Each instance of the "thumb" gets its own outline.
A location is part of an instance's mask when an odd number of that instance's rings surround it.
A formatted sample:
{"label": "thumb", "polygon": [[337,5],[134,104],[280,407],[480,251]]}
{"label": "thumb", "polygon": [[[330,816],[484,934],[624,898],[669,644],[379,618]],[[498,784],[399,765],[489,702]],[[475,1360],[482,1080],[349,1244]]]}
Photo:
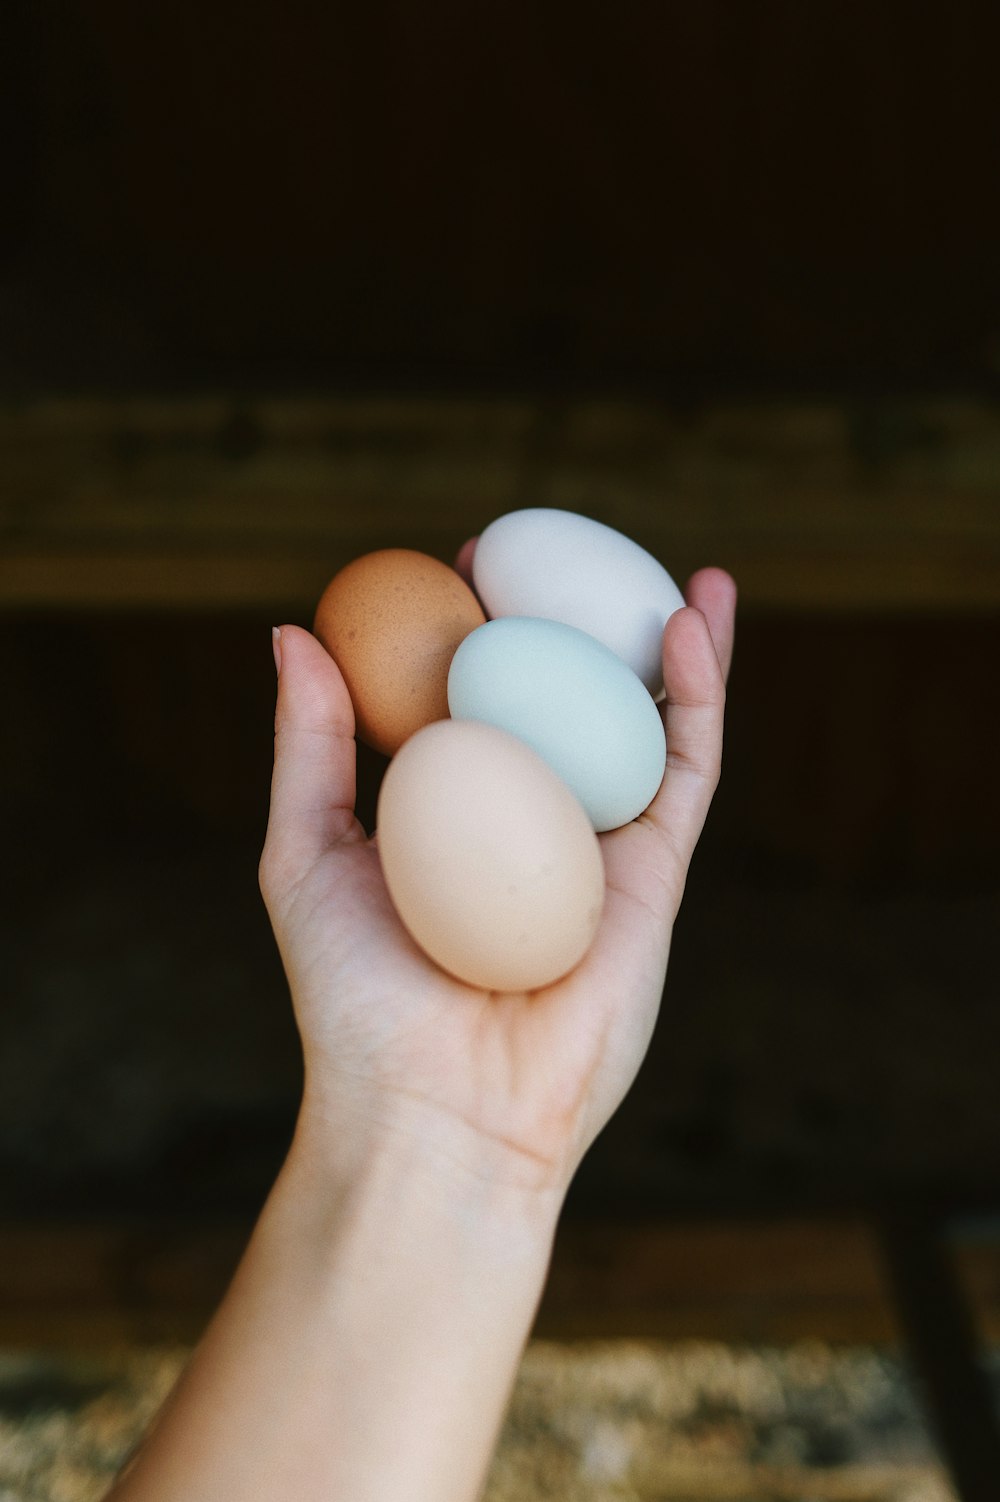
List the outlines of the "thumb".
{"label": "thumb", "polygon": [[275,632],[275,659],[279,668],[270,810],[261,868],[261,882],[277,893],[302,877],[321,855],[340,841],[364,839],[364,831],[354,818],[356,749],[354,740],[355,720],[350,696],[338,667],[316,638],[299,626],[285,626]]}

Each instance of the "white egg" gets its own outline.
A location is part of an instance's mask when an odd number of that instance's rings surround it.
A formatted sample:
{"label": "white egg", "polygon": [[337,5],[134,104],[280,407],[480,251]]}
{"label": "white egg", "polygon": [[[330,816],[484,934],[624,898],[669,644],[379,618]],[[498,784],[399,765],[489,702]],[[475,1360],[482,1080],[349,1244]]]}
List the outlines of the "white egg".
{"label": "white egg", "polygon": [[610,649],[578,628],[546,619],[511,617],[491,621],[471,632],[459,646],[452,661],[448,681],[449,710],[453,719],[482,721],[516,736],[540,755],[577,796],[598,832],[618,827],[637,817],[653,800],[662,779],[667,755],[663,727],[655,702],[633,671]]}
{"label": "white egg", "polygon": [[521,616],[546,618],[577,627],[601,641],[628,664],[655,697],[662,692],[662,635],[667,619],[685,603],[680,590],[665,568],[642,547],[611,527],[572,512],[546,508],[530,508],[505,514],[487,526],[477,544],[473,563],[474,585],[489,617]]}

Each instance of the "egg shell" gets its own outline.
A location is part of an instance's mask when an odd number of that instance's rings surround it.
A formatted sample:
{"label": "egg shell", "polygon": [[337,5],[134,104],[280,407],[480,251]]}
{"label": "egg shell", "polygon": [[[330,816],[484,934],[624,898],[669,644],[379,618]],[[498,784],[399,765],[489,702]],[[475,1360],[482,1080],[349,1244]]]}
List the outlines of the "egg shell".
{"label": "egg shell", "polygon": [[473,562],[473,576],[477,592],[490,618],[513,616],[543,617],[574,626],[599,639],[629,665],[655,698],[662,693],[662,635],[667,619],[685,603],[680,590],[665,568],[642,547],[612,527],[572,512],[548,508],[529,508],[505,514],[486,527],[478,541]]}
{"label": "egg shell", "polygon": [[413,939],[440,967],[461,980],[492,991],[533,990],[552,983],[573,969],[585,954],[596,932],[604,900],[604,869],[598,841],[579,802],[534,751],[502,730],[482,723],[446,721],[430,725],[409,739],[387,768],[379,794],[376,837],[384,878],[397,912]]}
{"label": "egg shell", "polygon": [[532,747],[573,791],[598,831],[614,829],[636,818],[650,804],[662,781],[666,756],[665,735],[659,712],[647,689],[627,665],[601,642],[572,626],[550,620],[514,617],[489,621],[468,636],[455,653],[448,678],[449,707],[454,720],[480,720],[512,733]]}
{"label": "egg shell", "polygon": [[340,570],[325,589],[315,613],[314,632],[340,667],[354,705],[358,738],[380,752],[391,756],[418,728],[447,716],[447,675],[453,653],[463,638],[486,619],[466,581],[440,560],[410,549],[384,549],[359,557]]}

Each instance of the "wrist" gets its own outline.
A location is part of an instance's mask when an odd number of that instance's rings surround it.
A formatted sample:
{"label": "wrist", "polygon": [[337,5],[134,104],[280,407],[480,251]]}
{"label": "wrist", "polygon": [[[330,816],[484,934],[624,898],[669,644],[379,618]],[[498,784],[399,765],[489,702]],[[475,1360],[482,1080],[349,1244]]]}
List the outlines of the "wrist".
{"label": "wrist", "polygon": [[[448,1167],[440,1153],[427,1154],[417,1135],[396,1132],[345,1146],[304,1110],[289,1155],[256,1230],[248,1261],[263,1287],[286,1290],[279,1320],[268,1320],[282,1340],[311,1353],[287,1389],[301,1392],[310,1445],[319,1431],[330,1434],[331,1456],[322,1494],[365,1502],[404,1494],[412,1502],[463,1502],[479,1493],[545,1281],[561,1198],[474,1173],[466,1161]],[[315,1411],[316,1394],[326,1394],[321,1412]]]}
{"label": "wrist", "polygon": [[361,1125],[349,1113],[328,1111],[307,1090],[281,1179],[294,1183],[297,1200],[313,1206],[316,1235],[325,1240],[364,1220],[376,1224],[381,1216],[427,1234],[458,1233],[486,1249],[493,1237],[509,1248],[518,1246],[547,1260],[566,1193],[562,1180],[503,1144],[487,1140],[461,1122],[442,1120],[433,1107],[412,1103],[404,1114]]}

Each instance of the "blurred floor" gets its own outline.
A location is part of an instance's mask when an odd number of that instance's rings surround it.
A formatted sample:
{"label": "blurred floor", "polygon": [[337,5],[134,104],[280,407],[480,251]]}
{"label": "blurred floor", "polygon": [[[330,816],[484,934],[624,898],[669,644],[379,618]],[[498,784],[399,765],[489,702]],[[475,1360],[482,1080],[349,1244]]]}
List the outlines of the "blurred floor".
{"label": "blurred floor", "polygon": [[[780,1347],[753,1347],[701,1342],[606,1341],[573,1344],[534,1340],[526,1353],[487,1492],[485,1502],[529,1502],[548,1497],[567,1502],[846,1502],[955,1502],[939,1467],[905,1363],[883,1348],[801,1342]],[[187,1358],[187,1346],[119,1348],[102,1354],[0,1352],[0,1502],[97,1502],[163,1399]],[[992,1353],[991,1370],[1000,1392],[1000,1352]]]}

